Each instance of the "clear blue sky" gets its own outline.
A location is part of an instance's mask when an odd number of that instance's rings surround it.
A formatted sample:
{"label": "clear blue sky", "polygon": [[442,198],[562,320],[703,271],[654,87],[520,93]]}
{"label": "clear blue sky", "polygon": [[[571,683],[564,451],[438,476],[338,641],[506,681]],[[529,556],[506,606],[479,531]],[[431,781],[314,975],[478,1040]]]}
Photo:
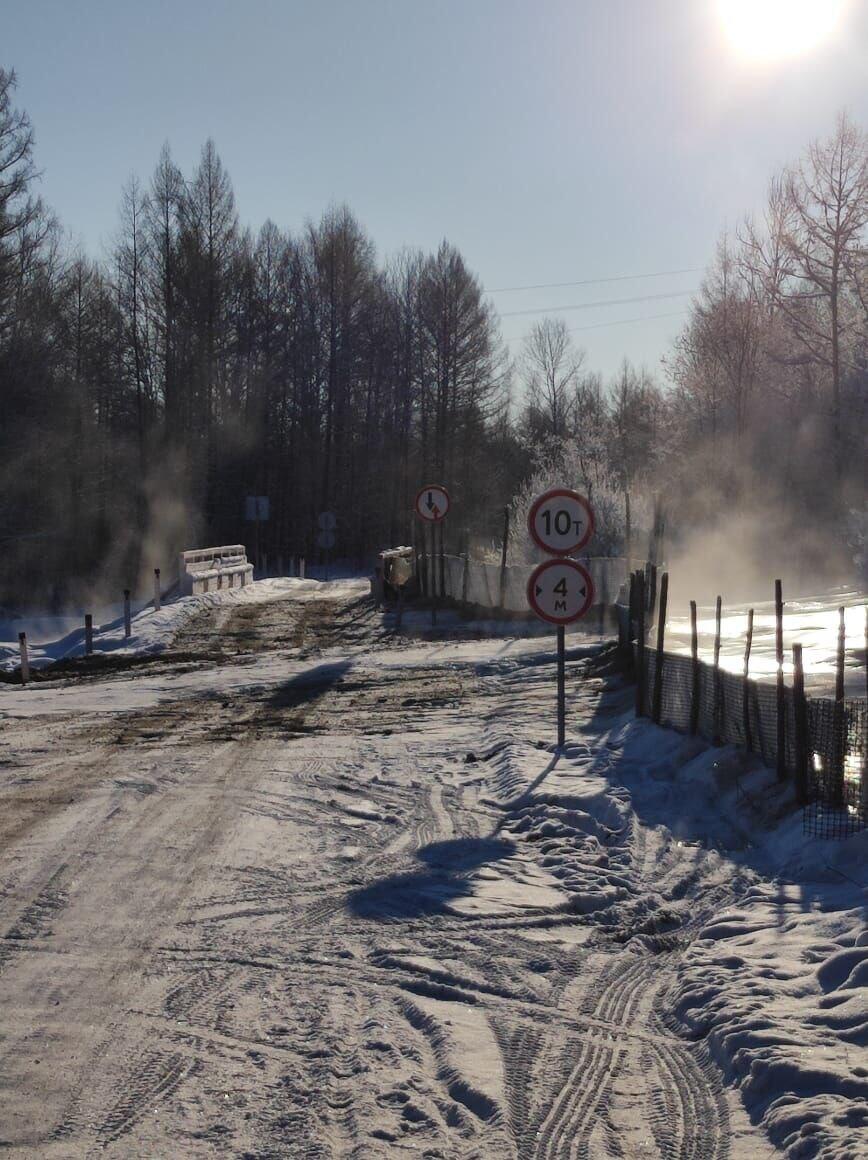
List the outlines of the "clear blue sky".
{"label": "clear blue sky", "polygon": [[[194,167],[203,141],[212,135],[233,180],[241,219],[257,228],[267,216],[293,231],[334,201],[346,201],[369,230],[382,258],[405,244],[433,249],[444,236],[459,247],[487,289],[704,267],[722,228],[761,206],[771,171],[799,154],[812,137],[830,134],[836,112],[845,107],[863,124],[868,123],[868,3],[844,0],[837,34],[797,56],[779,61],[733,42],[720,21],[719,5],[744,6],[744,0],[175,0],[75,0],[0,0],[0,63],[19,72],[18,100],[34,121],[43,195],[85,250],[99,255],[115,227],[120,188],[133,172],[148,180],[164,140],[187,173]],[[676,316],[612,327],[599,324],[685,310],[689,298],[673,297],[562,313],[583,346],[590,366],[611,375],[624,355],[655,370],[683,319]],[[507,312],[690,290],[701,275],[688,273],[654,279],[493,295],[514,350],[535,316]],[[834,0],[791,0],[803,8],[826,8]],[[766,6],[782,0],[751,0],[748,21]]]}

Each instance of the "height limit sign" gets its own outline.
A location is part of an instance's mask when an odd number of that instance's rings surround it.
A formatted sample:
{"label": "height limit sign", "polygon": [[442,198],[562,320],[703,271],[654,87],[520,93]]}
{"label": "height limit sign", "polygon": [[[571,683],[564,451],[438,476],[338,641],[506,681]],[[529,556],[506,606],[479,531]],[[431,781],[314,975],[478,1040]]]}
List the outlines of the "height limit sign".
{"label": "height limit sign", "polygon": [[528,531],[536,545],[553,557],[538,565],[529,578],[527,588],[528,604],[537,616],[557,627],[557,689],[558,747],[563,748],[565,741],[565,626],[582,618],[593,605],[594,589],[591,575],[583,565],[566,557],[584,547],[591,539],[595,526],[593,512],[587,500],[576,492],[565,488],[554,488],[537,497],[528,513]]}

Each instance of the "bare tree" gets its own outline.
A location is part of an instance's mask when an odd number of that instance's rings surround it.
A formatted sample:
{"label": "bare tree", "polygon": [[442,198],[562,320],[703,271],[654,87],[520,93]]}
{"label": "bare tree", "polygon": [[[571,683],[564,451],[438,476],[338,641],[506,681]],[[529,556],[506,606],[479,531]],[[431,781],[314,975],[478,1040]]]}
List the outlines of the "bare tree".
{"label": "bare tree", "polygon": [[575,349],[564,320],[547,317],[535,323],[525,340],[520,360],[527,395],[528,415],[532,427],[536,427],[539,434],[550,434],[559,439],[567,434],[574,408],[575,393],[585,353]]}

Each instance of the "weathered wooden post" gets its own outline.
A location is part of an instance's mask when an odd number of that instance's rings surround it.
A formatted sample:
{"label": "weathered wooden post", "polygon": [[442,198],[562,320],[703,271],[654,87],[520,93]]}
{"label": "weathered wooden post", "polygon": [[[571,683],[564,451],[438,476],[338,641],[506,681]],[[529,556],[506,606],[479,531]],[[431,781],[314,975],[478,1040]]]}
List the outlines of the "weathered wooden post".
{"label": "weathered wooden post", "polygon": [[659,606],[659,614],[657,626],[657,642],[655,662],[655,680],[653,696],[652,719],[656,725],[660,723],[662,711],[662,697],[664,669],[664,638],[668,599],[668,572],[663,572],[660,583]]}
{"label": "weathered wooden post", "polygon": [[802,646],[794,643],[793,648],[794,680],[793,685],[795,737],[795,774],[797,797],[803,803],[808,799],[808,783],[810,748],[809,744],[807,706],[805,691]]}
{"label": "weathered wooden post", "polygon": [[638,614],[637,637],[637,679],[636,702],[636,716],[644,716],[646,700],[645,695],[646,686],[645,655],[646,612],[645,601],[645,575],[641,570],[637,575],[637,596]]}
{"label": "weathered wooden post", "polygon": [[159,611],[161,607],[160,571],[160,568],[154,568],[154,594],[153,601],[155,611]]}
{"label": "weathered wooden post", "polygon": [[722,607],[722,598],[719,594],[716,599],[715,614],[715,633],[713,655],[713,744],[721,744],[720,732],[721,710],[721,682],[719,657],[720,659]]}
{"label": "weathered wooden post", "polygon": [[28,650],[26,637],[26,633],[22,631],[19,635],[20,664],[21,670],[21,679],[22,685],[26,685],[30,679],[30,671]]}
{"label": "weathered wooden post", "polygon": [[124,619],[124,635],[127,640],[131,637],[131,619],[130,590],[124,588],[124,609],[123,613]]}
{"label": "weathered wooden post", "polygon": [[91,655],[93,651],[93,621],[92,614],[87,613],[85,616],[85,651],[86,655]]}
{"label": "weathered wooden post", "polygon": [[753,750],[752,733],[750,720],[749,683],[749,672],[754,620],[754,611],[752,607],[748,612],[748,618],[743,667],[743,693],[742,700],[743,728],[746,748],[749,752]]}
{"label": "weathered wooden post", "polygon": [[783,612],[782,583],[780,579],[775,579],[775,633],[776,667],[776,767],[778,779],[783,780],[786,775],[786,713],[783,665],[784,656],[783,647]]}
{"label": "weathered wooden post", "polygon": [[502,610],[505,606],[506,586],[506,573],[509,535],[510,519],[510,509],[506,505],[503,510],[503,531],[501,561],[499,584],[499,606]]}
{"label": "weathered wooden post", "polygon": [[845,708],[844,699],[845,654],[846,646],[845,608],[840,606],[836,658],[835,698],[833,716],[833,727],[832,776],[834,780],[834,800],[836,805],[841,806],[844,802],[844,783],[846,740]]}
{"label": "weathered wooden post", "polygon": [[305,577],[305,559],[303,556],[299,558],[299,578],[304,579]]}
{"label": "weathered wooden post", "polygon": [[698,651],[698,637],[697,606],[695,601],[690,601],[691,650],[692,662],[692,687],[689,732],[694,735],[698,732],[700,688],[700,667]]}

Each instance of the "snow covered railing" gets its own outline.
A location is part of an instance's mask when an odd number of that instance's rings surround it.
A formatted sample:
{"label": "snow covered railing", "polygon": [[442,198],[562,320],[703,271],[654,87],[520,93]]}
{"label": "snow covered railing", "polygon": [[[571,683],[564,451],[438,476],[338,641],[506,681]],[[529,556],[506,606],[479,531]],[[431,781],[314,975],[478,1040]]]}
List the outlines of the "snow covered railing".
{"label": "snow covered railing", "polygon": [[180,555],[179,586],[181,595],[197,595],[225,588],[244,587],[253,580],[253,565],[248,562],[244,545],[237,544],[185,551]]}

